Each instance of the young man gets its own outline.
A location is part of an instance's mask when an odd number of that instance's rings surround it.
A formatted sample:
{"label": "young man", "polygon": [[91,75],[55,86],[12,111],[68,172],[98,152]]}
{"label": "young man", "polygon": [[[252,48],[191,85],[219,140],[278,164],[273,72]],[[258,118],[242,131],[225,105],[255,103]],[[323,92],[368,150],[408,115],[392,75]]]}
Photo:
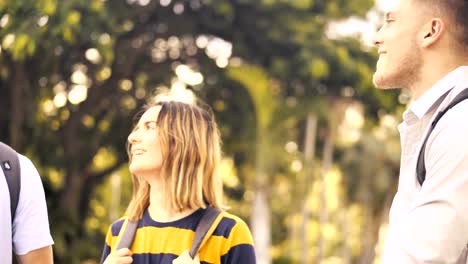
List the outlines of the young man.
{"label": "young man", "polygon": [[443,115],[435,127],[427,141],[424,153],[426,174],[424,182],[417,179],[417,161],[422,144],[437,113],[444,109],[462,91],[468,87],[468,0],[396,0],[388,1],[384,24],[377,34],[374,41],[378,49],[379,58],[374,76],[374,84],[380,88],[403,88],[408,90],[413,100],[403,117],[403,121],[398,128],[400,132],[402,149],[400,176],[398,190],[390,210],[390,224],[383,255],[383,263],[466,263],[466,248],[468,237],[468,100],[462,101]]}
{"label": "young man", "polygon": [[[45,197],[43,188],[39,174],[31,161],[24,156],[18,154],[21,177],[19,198],[14,220],[11,219],[9,190],[3,169],[0,169],[0,248],[2,252],[0,255],[0,263],[12,263],[12,250],[20,264],[49,264],[53,263],[52,247],[53,241],[50,234]],[[0,148],[8,148],[8,147],[0,142]],[[10,165],[1,164],[8,169]]]}

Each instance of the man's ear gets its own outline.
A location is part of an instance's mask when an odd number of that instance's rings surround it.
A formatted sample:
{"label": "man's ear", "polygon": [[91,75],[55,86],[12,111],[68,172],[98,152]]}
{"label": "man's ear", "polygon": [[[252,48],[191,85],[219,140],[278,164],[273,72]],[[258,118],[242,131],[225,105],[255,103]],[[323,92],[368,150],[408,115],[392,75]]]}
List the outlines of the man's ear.
{"label": "man's ear", "polygon": [[432,45],[438,41],[442,36],[446,30],[446,26],[443,20],[439,18],[433,18],[432,20],[425,25],[424,24],[423,30],[421,35],[422,39],[421,45],[424,47],[428,47]]}

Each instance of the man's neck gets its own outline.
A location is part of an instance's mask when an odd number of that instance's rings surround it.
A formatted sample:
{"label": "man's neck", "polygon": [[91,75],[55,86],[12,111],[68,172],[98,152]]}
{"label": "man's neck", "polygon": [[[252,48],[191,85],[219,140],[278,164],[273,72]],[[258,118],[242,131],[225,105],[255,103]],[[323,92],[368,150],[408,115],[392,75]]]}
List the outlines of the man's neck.
{"label": "man's neck", "polygon": [[433,50],[428,50],[422,54],[423,58],[422,65],[419,76],[419,80],[417,80],[408,88],[412,99],[415,100],[424,94],[440,80],[457,68],[464,65],[468,65],[468,54],[451,50],[451,53],[446,50],[450,50],[450,46],[445,45]]}
{"label": "man's neck", "polygon": [[430,89],[439,81],[445,77],[448,74],[463,64],[457,64],[440,61],[441,62],[434,62],[429,64],[421,69],[420,80],[416,80],[409,88],[410,94],[412,99],[415,100],[420,97]]}

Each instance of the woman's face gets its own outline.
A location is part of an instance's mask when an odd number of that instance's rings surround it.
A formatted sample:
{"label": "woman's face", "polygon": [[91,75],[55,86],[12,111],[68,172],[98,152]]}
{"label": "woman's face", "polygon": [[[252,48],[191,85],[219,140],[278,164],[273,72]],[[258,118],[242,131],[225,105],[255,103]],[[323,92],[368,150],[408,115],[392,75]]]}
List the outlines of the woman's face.
{"label": "woman's face", "polygon": [[135,175],[145,177],[148,181],[149,177],[154,177],[154,175],[159,175],[162,166],[163,160],[160,143],[157,124],[156,122],[162,106],[155,106],[148,109],[142,116],[133,130],[128,137],[128,141],[130,145],[131,162],[129,166],[130,171]]}

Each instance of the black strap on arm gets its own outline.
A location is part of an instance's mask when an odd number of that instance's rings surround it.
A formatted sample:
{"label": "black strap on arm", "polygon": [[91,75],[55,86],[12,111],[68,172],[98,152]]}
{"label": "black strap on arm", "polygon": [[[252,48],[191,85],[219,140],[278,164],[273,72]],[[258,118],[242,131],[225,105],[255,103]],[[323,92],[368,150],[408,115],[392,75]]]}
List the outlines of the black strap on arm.
{"label": "black strap on arm", "polygon": [[205,212],[200,221],[196,229],[195,234],[191,248],[188,254],[193,258],[194,258],[202,245],[202,244],[206,237],[210,237],[214,231],[215,227],[211,228],[220,214],[221,210],[217,208],[212,207],[208,207]]}
{"label": "black strap on arm", "polygon": [[9,191],[10,195],[11,222],[13,222],[15,217],[16,210],[19,200],[20,189],[21,185],[20,170],[19,160],[17,152],[7,145],[1,142],[0,143],[0,158],[1,166],[5,176]]}
{"label": "black strap on arm", "polygon": [[[438,122],[446,112],[462,101],[468,98],[468,88],[465,89],[456,96],[445,109],[439,112],[436,117],[433,121],[426,136],[422,146],[418,157],[417,166],[417,179],[421,186],[422,186],[425,180],[426,174],[425,157],[425,152],[426,146],[428,139],[435,127]],[[464,122],[461,119],[460,122]]]}

